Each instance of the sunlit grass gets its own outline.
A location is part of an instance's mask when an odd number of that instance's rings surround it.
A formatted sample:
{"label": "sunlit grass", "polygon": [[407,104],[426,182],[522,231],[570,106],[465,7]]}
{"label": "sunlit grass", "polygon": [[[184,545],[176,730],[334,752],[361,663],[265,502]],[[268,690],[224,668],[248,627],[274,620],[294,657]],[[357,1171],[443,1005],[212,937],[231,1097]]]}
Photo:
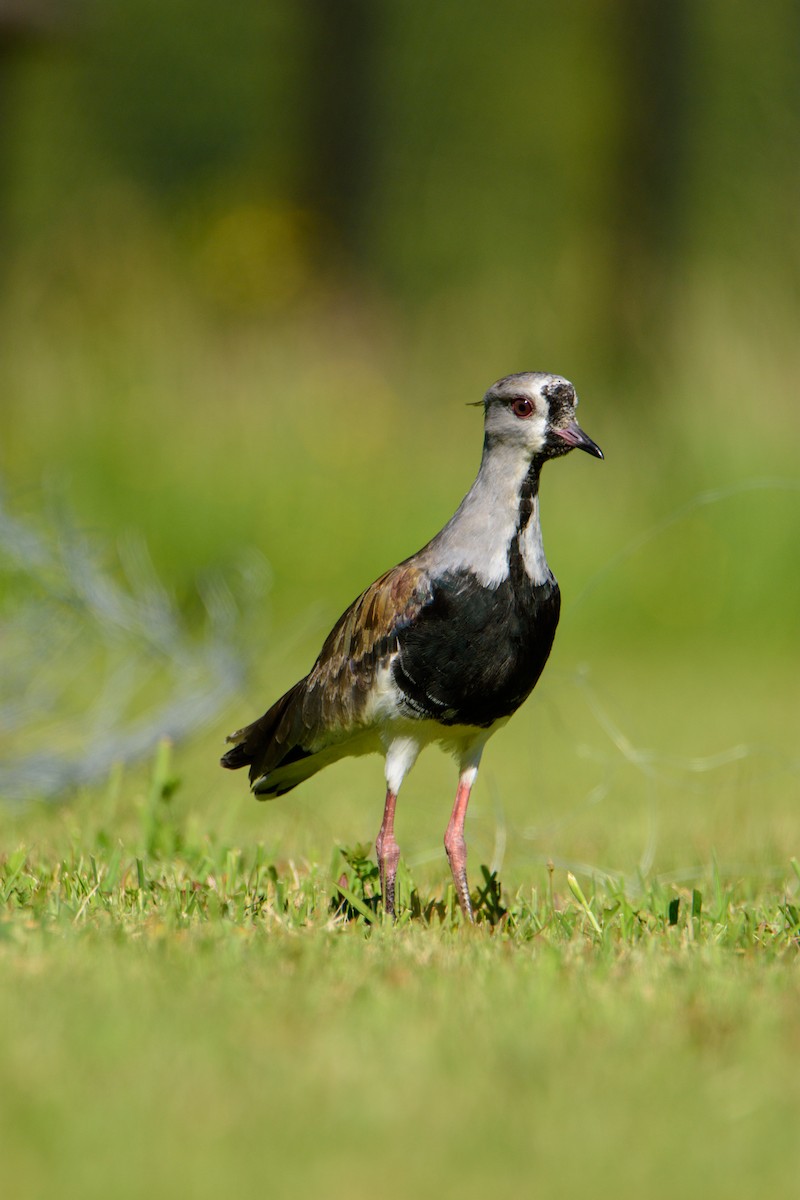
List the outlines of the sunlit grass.
{"label": "sunlit grass", "polygon": [[[736,385],[726,347],[736,339],[736,379],[756,370],[758,349],[713,318],[684,330],[684,358],[622,400],[608,380],[578,379],[582,422],[607,452],[602,465],[577,456],[548,468],[541,495],[547,552],[564,591],[563,616],[552,659],[533,697],[488,746],[466,824],[478,925],[466,928],[455,904],[441,840],[455,785],[453,764],[435,750],[423,756],[400,796],[397,831],[403,853],[396,924],[381,916],[372,848],[383,800],[379,760],[340,763],[277,803],[257,805],[243,777],[218,769],[224,734],[254,716],[309,667],[338,612],[382,570],[418,548],[448,518],[472,479],[480,452],[480,414],[467,406],[496,375],[533,365],[570,372],[570,363],[541,361],[534,341],[497,332],[465,347],[456,303],[420,330],[330,296],[279,320],[223,321],[196,302],[151,242],[82,276],[79,257],[32,272],[4,314],[10,350],[0,363],[5,409],[1,457],[9,508],[42,516],[53,494],[101,542],[142,535],[168,594],[191,628],[204,618],[196,584],[214,571],[243,598],[235,645],[251,672],[206,734],[111,773],[103,785],[0,813],[0,1127],[4,1184],[14,1195],[216,1195],[222,1192],[344,1196],[373,1187],[385,1195],[584,1194],[651,1197],[791,1194],[798,1176],[798,856],[795,639],[800,510],[792,436],[798,415],[781,403],[782,436],[752,438],[754,397]],[[69,693],[95,699],[92,661],[72,661]],[[787,395],[791,362],[770,363],[770,388]],[[27,603],[30,589],[7,579],[3,612]],[[29,724],[8,749],[42,754]]]}
{"label": "sunlit grass", "polygon": [[39,1195],[54,1187],[91,1196],[140,1194],[142,1170],[153,1194],[216,1195],[221,1187],[252,1191],[268,1176],[271,1191],[351,1196],[353,1163],[370,1176],[387,1172],[386,1195],[484,1194],[493,1185],[527,1189],[532,1175],[551,1195],[571,1197],[589,1173],[600,1196],[668,1196],[750,1195],[754,1189],[791,1190],[798,1164],[795,1131],[800,1105],[797,1072],[800,873],[795,859],[767,886],[725,876],[714,864],[694,887],[643,877],[636,885],[550,867],[537,885],[509,890],[487,867],[472,871],[478,924],[465,927],[449,882],[430,888],[401,863],[398,922],[383,918],[376,898],[377,872],[367,847],[333,848],[325,861],[278,860],[265,848],[192,833],[168,751],[163,747],[122,840],[114,820],[129,803],[123,788],[104,798],[95,820],[50,843],[40,816],[41,845],[16,846],[0,861],[0,1005],[3,1162],[16,1194]]}

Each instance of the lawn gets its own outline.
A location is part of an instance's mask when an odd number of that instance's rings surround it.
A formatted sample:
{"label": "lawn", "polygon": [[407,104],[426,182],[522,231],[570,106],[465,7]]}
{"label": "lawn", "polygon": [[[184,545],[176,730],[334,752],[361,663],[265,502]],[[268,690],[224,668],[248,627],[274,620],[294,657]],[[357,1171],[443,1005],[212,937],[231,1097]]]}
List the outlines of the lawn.
{"label": "lawn", "polygon": [[[116,546],[135,530],[183,626],[181,655],[202,642],[210,599],[246,672],[194,733],[171,747],[154,739],[143,757],[50,800],[7,801],[0,813],[0,1175],[8,1196],[359,1195],[742,1196],[793,1194],[800,1169],[800,1026],[796,609],[800,503],[792,438],[752,450],[730,409],[737,401],[720,354],[698,434],[693,348],[685,347],[686,373],[637,405],[580,379],[582,425],[607,451],[602,465],[577,456],[548,468],[541,491],[545,542],[565,598],[554,655],[534,696],[488,747],[466,828],[479,923],[468,929],[456,912],[441,841],[455,784],[453,766],[434,750],[423,756],[399,799],[397,831],[403,854],[397,924],[384,922],[376,905],[372,846],[383,803],[378,759],[341,763],[278,803],[255,804],[243,779],[216,766],[226,732],[254,716],[308,667],[332,621],[363,585],[436,532],[468,486],[480,451],[479,415],[465,406],[497,375],[526,364],[454,356],[402,354],[386,337],[369,345],[314,324],[275,336],[210,329],[182,308],[170,324],[146,303],[128,315],[11,314],[14,350],[1,367],[9,406],[3,464],[9,508],[53,531],[55,509],[95,540],[106,577],[128,588]],[[95,643],[75,637],[3,695],[10,751],[35,761],[61,747],[87,756],[102,747],[129,643],[121,629]],[[139,650],[131,719],[165,701],[165,654],[153,640]],[[30,604],[36,589],[17,567],[3,574],[3,617]],[[37,703],[58,677],[65,711],[44,712]]]}
{"label": "lawn", "polygon": [[[463,926],[451,889],[418,890],[408,871],[401,876],[404,913],[391,926],[370,905],[375,871],[354,850],[324,866],[272,861],[261,845],[243,850],[211,838],[183,843],[157,774],[142,802],[140,839],[110,846],[107,834],[88,825],[48,832],[63,851],[12,852],[1,871],[3,1174],[13,1195],[172,1195],[211,1196],[223,1191],[348,1196],[365,1186],[392,1196],[516,1191],[624,1196],[791,1194],[800,1164],[796,1133],[800,1111],[797,862],[765,886],[725,880],[715,870],[694,888],[652,883],[630,893],[610,880],[596,887],[547,868],[516,894],[501,893],[486,872],[477,927]],[[150,803],[164,808],[153,823]]]}

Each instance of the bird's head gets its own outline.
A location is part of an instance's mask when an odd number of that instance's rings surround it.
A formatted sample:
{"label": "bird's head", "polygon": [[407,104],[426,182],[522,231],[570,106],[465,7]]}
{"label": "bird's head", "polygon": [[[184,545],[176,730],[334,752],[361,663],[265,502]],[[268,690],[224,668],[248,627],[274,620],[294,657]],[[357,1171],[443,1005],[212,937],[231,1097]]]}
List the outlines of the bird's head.
{"label": "bird's head", "polygon": [[486,444],[489,449],[498,445],[517,448],[532,459],[537,456],[543,459],[558,457],[578,447],[599,458],[603,458],[602,450],[582,431],[574,416],[578,400],[573,384],[561,376],[540,372],[525,372],[504,377],[490,387],[484,398]]}

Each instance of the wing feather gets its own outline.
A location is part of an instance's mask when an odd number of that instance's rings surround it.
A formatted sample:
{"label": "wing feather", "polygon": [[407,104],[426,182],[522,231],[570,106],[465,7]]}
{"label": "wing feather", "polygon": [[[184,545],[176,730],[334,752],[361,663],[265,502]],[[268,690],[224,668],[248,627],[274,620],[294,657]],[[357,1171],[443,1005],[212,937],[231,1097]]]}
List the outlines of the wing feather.
{"label": "wing feather", "polygon": [[377,672],[395,650],[399,633],[415,620],[421,610],[432,598],[432,587],[427,572],[412,563],[404,563],[384,574],[354,601],[332,629],[308,678],[303,705],[305,717],[311,725],[323,729],[335,726],[344,729],[352,727],[363,714]]}
{"label": "wing feather", "polygon": [[[333,627],[310,673],[282,696],[264,715],[228,738],[234,747],[223,757],[222,764],[234,769],[248,764],[255,791],[270,794],[295,785],[331,760],[324,749],[365,732],[370,694],[378,672],[397,648],[399,633],[410,626],[433,595],[429,575],[410,559],[382,575],[353,602]],[[291,764],[293,780],[283,789],[280,774],[271,785],[270,776]]]}

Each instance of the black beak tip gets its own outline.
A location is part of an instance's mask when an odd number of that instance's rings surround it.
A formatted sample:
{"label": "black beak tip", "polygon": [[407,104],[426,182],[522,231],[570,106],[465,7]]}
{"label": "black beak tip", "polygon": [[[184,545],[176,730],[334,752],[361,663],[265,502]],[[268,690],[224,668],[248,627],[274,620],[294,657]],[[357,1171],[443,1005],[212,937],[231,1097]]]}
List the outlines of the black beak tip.
{"label": "black beak tip", "polygon": [[569,449],[580,449],[593,456],[600,459],[604,458],[602,450],[584,431],[574,419],[567,427],[553,430],[553,434],[561,443],[565,443]]}
{"label": "black beak tip", "polygon": [[592,456],[602,460],[604,457],[602,450],[577,424],[574,429],[575,440],[574,443],[575,447],[583,450]]}

